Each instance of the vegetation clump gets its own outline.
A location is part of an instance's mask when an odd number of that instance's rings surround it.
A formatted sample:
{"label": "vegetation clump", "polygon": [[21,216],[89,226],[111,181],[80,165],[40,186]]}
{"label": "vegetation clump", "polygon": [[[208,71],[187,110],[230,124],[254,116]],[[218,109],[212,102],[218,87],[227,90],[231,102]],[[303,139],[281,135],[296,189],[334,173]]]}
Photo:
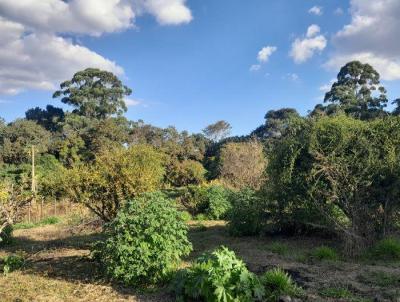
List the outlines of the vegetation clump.
{"label": "vegetation clump", "polygon": [[261,281],[265,288],[267,294],[266,295],[267,301],[278,301],[279,297],[284,295],[293,296],[299,296],[302,294],[302,290],[294,283],[292,279],[288,274],[288,273],[284,271],[280,268],[275,268],[268,271],[261,277]]}
{"label": "vegetation clump", "polygon": [[310,254],[310,258],[322,261],[322,260],[335,261],[339,259],[339,257],[336,251],[333,249],[329,247],[325,246],[321,246],[314,249]]}
{"label": "vegetation clump", "polygon": [[261,301],[265,295],[265,291],[259,279],[252,273],[248,271],[244,262],[236,257],[235,253],[222,246],[213,252],[204,254],[197,259],[192,266],[186,269],[179,271],[173,284],[175,292],[179,301],[187,301],[187,299],[201,299],[205,301],[214,301],[218,302],[229,301],[241,301],[245,302],[256,301]]}
{"label": "vegetation clump", "polygon": [[371,256],[372,256],[377,260],[385,260],[400,261],[400,240],[399,240],[395,238],[386,238],[376,243],[374,247],[372,247],[371,252]]}
{"label": "vegetation clump", "polygon": [[193,248],[187,237],[187,227],[180,212],[175,207],[172,201],[165,198],[163,194],[156,192],[143,194],[127,202],[111,223],[106,226],[107,239],[96,244],[93,251],[94,258],[98,260],[110,277],[121,281],[126,284],[136,286],[143,284],[153,284],[165,281],[174,269],[180,264],[181,257],[188,255]]}
{"label": "vegetation clump", "polygon": [[24,265],[25,261],[25,259],[20,255],[15,254],[11,254],[3,258],[3,271],[4,275],[19,269]]}
{"label": "vegetation clump", "polygon": [[250,189],[244,189],[244,190],[237,192],[232,193],[230,197],[231,202],[232,206],[228,214],[228,228],[231,235],[238,236],[247,236],[256,235],[260,234],[265,223],[265,219],[263,211],[263,203],[261,199],[258,194],[254,191]]}

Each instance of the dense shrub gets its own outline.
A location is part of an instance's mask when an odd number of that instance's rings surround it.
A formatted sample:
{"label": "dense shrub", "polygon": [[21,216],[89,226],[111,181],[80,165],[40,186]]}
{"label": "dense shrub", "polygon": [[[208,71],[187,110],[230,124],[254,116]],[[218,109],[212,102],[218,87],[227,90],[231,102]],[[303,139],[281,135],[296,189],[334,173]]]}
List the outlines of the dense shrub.
{"label": "dense shrub", "polygon": [[190,184],[197,185],[201,184],[205,181],[205,177],[206,171],[202,164],[200,162],[192,160],[187,160],[179,161],[174,158],[168,166],[166,176],[168,182],[172,185],[176,187],[186,186]]}
{"label": "dense shrub", "polygon": [[301,294],[301,290],[293,281],[290,276],[286,272],[279,268],[275,268],[266,272],[261,278],[261,282],[265,288],[267,295],[266,299],[269,301],[277,301],[280,296],[286,295],[293,296],[297,296]]}
{"label": "dense shrub", "polygon": [[231,207],[229,199],[229,192],[224,187],[220,186],[212,186],[207,189],[207,194],[206,194],[208,206],[206,211],[208,218],[213,219],[219,219],[226,218],[226,216]]}
{"label": "dense shrub", "polygon": [[229,219],[228,228],[231,235],[238,236],[245,236],[256,235],[260,233],[265,222],[265,217],[263,210],[263,205],[262,201],[257,194],[253,191],[249,189],[245,189],[235,193],[231,193],[230,197],[231,205],[232,205],[228,215],[228,221]]}
{"label": "dense shrub", "polygon": [[252,140],[247,142],[230,142],[224,145],[220,150],[219,163],[219,170],[220,178],[229,185],[237,189],[242,189],[248,187],[254,189],[258,189],[266,178],[264,177],[266,164],[266,157],[265,157],[262,144],[256,140]]}
{"label": "dense shrub", "polygon": [[395,215],[400,206],[398,185],[400,180],[400,118],[391,117],[369,121],[362,121],[340,115],[333,117],[324,117],[312,119],[297,119],[290,122],[284,136],[275,144],[269,156],[268,174],[269,178],[265,190],[270,205],[268,209],[272,216],[271,222],[283,229],[290,227],[296,230],[311,228],[331,230],[344,238],[345,252],[350,255],[356,255],[372,244],[379,238],[393,230]]}
{"label": "dense shrub", "polygon": [[10,225],[8,225],[1,231],[0,236],[0,246],[4,246],[9,244],[11,243],[13,238],[12,237],[13,227]]}
{"label": "dense shrub", "polygon": [[164,155],[151,146],[145,145],[136,145],[127,149],[123,148],[119,148],[106,151],[97,156],[95,163],[90,165],[81,165],[69,170],[67,180],[69,196],[74,201],[82,203],[102,219],[107,222],[113,219],[126,200],[129,200],[142,193],[158,190],[161,186],[164,175]]}
{"label": "dense shrub", "polygon": [[201,214],[206,216],[210,219],[220,219],[225,218],[230,208],[229,195],[229,191],[222,186],[218,185],[201,185],[197,186],[193,185],[189,185],[183,190],[177,198],[178,202],[188,211],[193,215],[197,216]]}
{"label": "dense shrub", "polygon": [[179,272],[173,284],[175,293],[180,301],[187,301],[187,299],[200,299],[205,301],[228,302],[239,301],[244,302],[257,301],[261,301],[264,296],[264,289],[256,275],[248,271],[243,261],[237,258],[235,253],[222,246],[213,252],[205,254],[198,258],[192,266]]}
{"label": "dense shrub", "polygon": [[157,192],[143,194],[128,202],[118,214],[114,221],[106,227],[107,240],[96,244],[92,255],[100,261],[106,272],[112,278],[117,279],[127,284],[135,286],[145,283],[151,284],[163,281],[179,265],[181,257],[188,255],[192,248],[187,238],[187,227],[183,220],[182,215],[174,206],[173,202],[165,198],[163,194]]}

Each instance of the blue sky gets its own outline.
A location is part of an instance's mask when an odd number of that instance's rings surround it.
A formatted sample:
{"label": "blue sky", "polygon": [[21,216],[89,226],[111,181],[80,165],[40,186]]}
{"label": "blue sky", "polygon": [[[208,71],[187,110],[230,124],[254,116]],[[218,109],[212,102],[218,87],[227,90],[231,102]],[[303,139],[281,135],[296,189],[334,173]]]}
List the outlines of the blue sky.
{"label": "blue sky", "polygon": [[[0,115],[9,121],[22,116],[27,109],[36,106],[43,107],[47,104],[62,106],[59,100],[53,100],[51,96],[57,84],[72,74],[72,66],[83,67],[89,64],[118,72],[124,83],[133,89],[127,117],[134,120],[142,119],[146,122],[163,127],[174,125],[180,130],[198,132],[210,123],[223,119],[232,124],[232,134],[247,134],[263,122],[263,117],[268,110],[284,107],[292,107],[304,114],[320,102],[324,92],[321,87],[328,85],[338,72],[339,66],[349,58],[357,59],[376,64],[392,99],[400,97],[398,59],[395,55],[397,44],[390,45],[391,50],[381,52],[373,46],[386,37],[367,35],[370,18],[376,18],[379,25],[382,11],[368,9],[360,0],[348,1],[332,0],[328,1],[258,0],[205,0],[199,1],[163,0],[179,10],[171,16],[167,15],[155,4],[150,8],[144,0],[142,9],[135,8],[135,2],[112,0],[125,9],[133,7],[134,17],[115,9],[116,23],[103,24],[100,16],[93,22],[80,22],[81,14],[65,21],[65,27],[51,32],[51,12],[47,11],[50,21],[43,25],[41,21],[15,15],[12,1],[0,0],[0,15],[7,26],[16,29],[17,34],[11,38],[2,38],[9,46],[14,39],[24,45],[23,54],[29,56],[32,61],[26,68],[33,73],[19,82],[22,73],[12,72],[18,68],[25,70],[19,59],[5,61],[0,51],[0,67],[7,76],[13,89],[8,91],[3,83],[3,91],[0,86]],[[394,6],[384,13],[390,14],[400,6],[390,0],[379,0]],[[274,49],[264,56],[258,54],[265,46]],[[29,1],[23,0],[23,9],[30,10]],[[350,42],[350,38],[363,47],[359,49]],[[42,0],[54,4],[61,0]],[[359,25],[360,17],[368,21]],[[113,12],[105,11],[105,18]],[[81,0],[71,0],[71,5]],[[312,24],[314,30],[307,31]],[[35,73],[40,81],[35,81]],[[29,40],[29,35],[36,35]]]}

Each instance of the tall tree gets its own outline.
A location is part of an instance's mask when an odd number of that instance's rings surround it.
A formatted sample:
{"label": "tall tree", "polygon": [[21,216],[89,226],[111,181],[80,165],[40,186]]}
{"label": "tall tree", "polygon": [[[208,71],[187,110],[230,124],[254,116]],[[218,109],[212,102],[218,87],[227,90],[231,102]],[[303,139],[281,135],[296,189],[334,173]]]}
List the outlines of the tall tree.
{"label": "tall tree", "polygon": [[228,122],[221,120],[213,124],[208,125],[204,130],[203,128],[203,134],[204,132],[205,136],[212,140],[216,142],[226,137],[230,134],[231,128],[231,126]]}
{"label": "tall tree", "polygon": [[381,116],[386,114],[384,109],[387,105],[388,100],[386,94],[386,89],[380,83],[380,75],[371,65],[362,63],[358,61],[352,61],[343,66],[337,76],[337,81],[333,83],[332,88],[325,94],[324,103],[331,103],[326,107],[317,106],[313,113],[317,111],[321,112],[321,108],[327,115],[343,112],[353,117],[364,120]]}
{"label": "tall tree", "polygon": [[54,132],[60,129],[60,124],[64,119],[64,113],[63,109],[55,107],[51,105],[47,105],[45,110],[38,107],[32,108],[26,111],[25,115],[27,120],[31,120],[36,122],[43,127],[48,130]]}
{"label": "tall tree", "polygon": [[265,124],[259,127],[251,133],[251,136],[255,136],[261,139],[269,139],[280,138],[284,133],[288,126],[290,119],[295,118],[300,118],[300,116],[296,109],[290,108],[280,108],[282,109],[268,111],[265,116]]}
{"label": "tall tree", "polygon": [[60,84],[60,89],[53,94],[53,98],[62,97],[61,101],[76,108],[73,112],[87,117],[103,119],[115,115],[121,115],[128,110],[125,103],[124,97],[131,94],[131,89],[124,85],[113,73],[93,68],[88,68],[74,74],[71,80],[66,81]]}

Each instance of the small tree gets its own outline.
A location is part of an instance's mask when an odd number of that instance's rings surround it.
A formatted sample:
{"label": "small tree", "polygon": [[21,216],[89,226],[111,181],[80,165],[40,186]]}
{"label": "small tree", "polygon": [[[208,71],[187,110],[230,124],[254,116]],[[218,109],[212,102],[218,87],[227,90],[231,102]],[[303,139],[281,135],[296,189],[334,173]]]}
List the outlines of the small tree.
{"label": "small tree", "polygon": [[167,169],[167,179],[172,185],[177,187],[186,186],[190,184],[194,184],[196,185],[200,184],[205,181],[205,177],[206,171],[202,164],[200,162],[192,160],[186,160],[180,161],[176,159],[172,159]]}
{"label": "small tree", "polygon": [[264,174],[266,166],[266,158],[264,154],[262,144],[255,140],[249,142],[237,143],[228,143],[221,148],[220,155],[219,170],[221,178],[232,187],[239,189],[247,187],[254,189],[258,189],[264,180]]}
{"label": "small tree", "polygon": [[22,186],[15,186],[11,183],[7,181],[2,181],[0,184],[0,244],[9,234],[5,234],[20,217],[24,210],[31,200],[31,194],[27,191],[23,191]]}
{"label": "small tree", "polygon": [[160,188],[164,175],[164,155],[150,146],[144,145],[136,145],[127,149],[121,148],[109,150],[104,152],[98,156],[93,164],[87,165],[79,165],[72,169],[68,173],[68,188],[69,196],[76,202],[81,202],[102,219],[105,221],[111,221],[126,201],[133,198],[139,194],[145,192],[154,191]]}

